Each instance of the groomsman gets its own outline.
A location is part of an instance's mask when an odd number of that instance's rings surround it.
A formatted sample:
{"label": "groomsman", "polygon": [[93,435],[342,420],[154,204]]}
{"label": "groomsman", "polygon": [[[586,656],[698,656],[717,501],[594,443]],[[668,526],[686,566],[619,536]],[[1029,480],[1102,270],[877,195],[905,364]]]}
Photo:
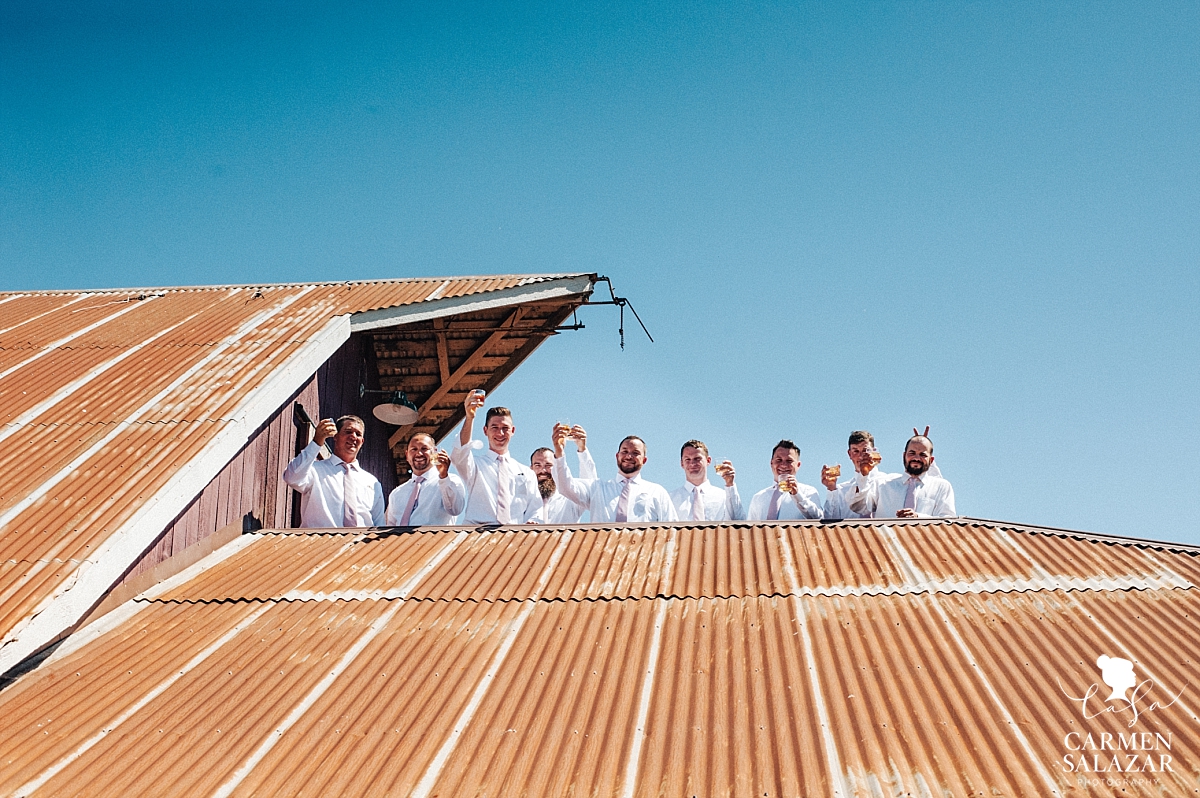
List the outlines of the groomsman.
{"label": "groomsman", "polygon": [[589,507],[591,523],[610,523],[676,521],[677,516],[668,492],[660,485],[642,479],[641,471],[648,458],[645,443],[639,436],[630,435],[621,441],[616,456],[619,478],[607,480],[573,478],[563,453],[569,428],[556,423],[552,433],[554,456],[554,478],[560,492],[570,500]]}
{"label": "groomsman", "polygon": [[859,430],[851,433],[849,437],[847,455],[854,469],[852,477],[838,484],[837,478],[840,467],[823,467],[821,479],[827,491],[824,507],[824,518],[829,519],[851,519],[862,517],[849,508],[850,502],[855,501],[857,496],[870,490],[872,486],[883,480],[890,479],[893,475],[882,472],[877,467],[882,458],[875,448],[874,439],[870,432]]}
{"label": "groomsman", "polygon": [[510,442],[516,431],[510,410],[503,407],[492,407],[486,412],[483,430],[488,446],[473,440],[473,427],[476,414],[484,406],[484,391],[478,390],[469,394],[464,401],[465,415],[458,442],[450,454],[451,460],[466,486],[467,500],[463,521],[468,524],[523,523],[529,505],[540,501],[536,477],[531,469],[509,455]]}
{"label": "groomsman", "polygon": [[716,487],[708,480],[708,467],[711,461],[707,447],[702,441],[692,439],[684,443],[681,449],[681,465],[687,483],[671,492],[670,496],[680,520],[715,521],[739,520],[743,517],[741,500],[735,482],[735,470],[729,461],[718,464],[713,468],[726,484],[724,488]]}
{"label": "groomsman", "polygon": [[823,510],[816,502],[817,490],[811,486],[796,482],[795,475],[801,464],[799,447],[790,440],[784,439],[774,446],[770,463],[776,483],[752,496],[747,514],[747,520],[770,520],[819,519],[823,517]]}
{"label": "groomsman", "polygon": [[459,477],[449,473],[450,457],[445,451],[436,449],[433,437],[419,432],[411,437],[406,450],[406,459],[412,470],[412,478],[392,491],[388,501],[386,520],[389,526],[451,525],[466,506],[466,487]]}
{"label": "groomsman", "polygon": [[925,435],[914,435],[907,443],[904,454],[905,473],[893,476],[888,480],[880,482],[850,505],[851,509],[865,517],[883,518],[952,517],[957,515],[953,490],[949,481],[931,473],[934,467],[933,444]]}
{"label": "groomsman", "polygon": [[[381,526],[385,519],[385,507],[382,487],[374,476],[360,467],[356,459],[363,443],[365,426],[361,418],[349,414],[336,419],[324,419],[317,425],[313,440],[288,465],[282,475],[284,482],[301,494],[301,528],[316,528]],[[330,440],[333,456],[318,460],[318,454],[326,440]]]}
{"label": "groomsman", "polygon": [[[568,499],[558,491],[553,475],[554,456],[551,448],[543,447],[536,450],[531,457],[531,467],[537,477],[541,503],[533,503],[527,510],[525,523],[556,524],[573,524],[579,521],[587,506]],[[586,448],[586,432],[580,425],[574,425],[569,432],[570,436],[576,443],[581,479],[594,479],[598,476],[594,461]]]}

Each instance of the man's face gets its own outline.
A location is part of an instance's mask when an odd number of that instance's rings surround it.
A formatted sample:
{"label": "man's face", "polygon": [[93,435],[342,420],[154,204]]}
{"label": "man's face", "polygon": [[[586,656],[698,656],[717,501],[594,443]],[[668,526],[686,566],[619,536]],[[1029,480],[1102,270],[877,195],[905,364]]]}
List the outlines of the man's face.
{"label": "man's face", "polygon": [[427,436],[417,435],[411,439],[406,449],[406,455],[407,461],[414,473],[423,474],[432,466],[435,453],[433,442]]}
{"label": "man's face", "polygon": [[710,460],[709,456],[699,449],[690,446],[684,448],[681,457],[681,466],[689,479],[702,477],[705,473]]}
{"label": "man's face", "polygon": [[627,476],[632,476],[639,473],[647,459],[644,444],[636,440],[627,440],[622,443],[616,455],[617,466],[621,473]]}
{"label": "man's face", "polygon": [[501,454],[507,453],[512,436],[515,432],[515,428],[510,417],[497,415],[491,418],[484,427],[484,433],[489,442],[491,450]]}
{"label": "man's face", "polygon": [[364,437],[363,427],[354,421],[346,421],[340,430],[331,438],[331,446],[334,454],[345,462],[349,463],[354,461],[362,445]]}
{"label": "man's face", "polygon": [[531,458],[531,467],[539,479],[545,476],[551,476],[553,471],[553,459],[551,453],[544,451],[540,451]]}
{"label": "man's face", "polygon": [[795,451],[791,449],[781,447],[775,449],[772,455],[771,464],[773,472],[777,478],[792,475],[796,473],[801,464],[799,457]]}
{"label": "man's face", "polygon": [[920,476],[927,472],[934,461],[932,445],[926,440],[922,438],[917,438],[910,441],[906,447],[904,455],[905,469],[907,473],[913,476]]}
{"label": "man's face", "polygon": [[870,455],[873,450],[872,444],[863,440],[850,445],[847,453],[849,458],[859,472],[860,470],[870,463]]}

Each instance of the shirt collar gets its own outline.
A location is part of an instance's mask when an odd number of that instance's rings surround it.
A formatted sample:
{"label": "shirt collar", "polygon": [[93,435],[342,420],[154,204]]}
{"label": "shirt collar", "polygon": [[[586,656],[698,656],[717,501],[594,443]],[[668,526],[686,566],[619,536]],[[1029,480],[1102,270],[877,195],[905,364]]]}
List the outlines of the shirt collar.
{"label": "shirt collar", "polygon": [[643,481],[641,476],[641,472],[638,472],[638,474],[632,477],[626,477],[626,475],[622,474],[617,478],[618,483],[622,482],[626,480],[634,484],[637,484]]}
{"label": "shirt collar", "polygon": [[[336,468],[341,469],[343,465],[347,465],[347,463],[335,454],[328,458],[332,461],[336,461]],[[361,470],[358,465],[357,459],[348,463],[352,471],[353,470]]]}

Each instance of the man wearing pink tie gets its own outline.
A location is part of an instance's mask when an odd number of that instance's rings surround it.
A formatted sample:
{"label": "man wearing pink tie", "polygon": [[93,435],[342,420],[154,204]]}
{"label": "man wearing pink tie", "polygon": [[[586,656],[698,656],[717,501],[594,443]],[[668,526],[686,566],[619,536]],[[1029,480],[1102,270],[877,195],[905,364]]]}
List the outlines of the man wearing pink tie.
{"label": "man wearing pink tie", "polygon": [[643,479],[640,475],[647,458],[645,442],[638,436],[628,436],[621,441],[616,456],[619,477],[611,480],[577,479],[572,476],[565,457],[565,442],[570,428],[556,423],[552,433],[554,456],[554,480],[561,494],[571,501],[589,507],[591,523],[661,522],[677,520],[677,515],[668,493],[662,486]]}
{"label": "man wearing pink tie", "polygon": [[686,484],[670,492],[670,496],[680,520],[707,521],[719,521],[738,520],[742,518],[742,504],[735,482],[735,470],[729,461],[718,464],[714,468],[725,483],[724,488],[715,486],[709,481],[707,472],[711,459],[707,447],[703,442],[694,439],[685,442],[681,448],[681,467],[685,474]]}
{"label": "man wearing pink tie", "polygon": [[[383,492],[378,480],[359,466],[356,459],[363,442],[365,425],[360,417],[343,416],[336,420],[324,419],[317,425],[312,442],[288,464],[283,474],[284,482],[301,494],[301,528],[315,528],[382,526],[385,519]],[[325,440],[330,440],[333,456],[322,460],[317,459]]]}
{"label": "man wearing pink tie", "polygon": [[799,447],[791,440],[783,439],[774,446],[770,462],[775,484],[755,494],[750,501],[746,517],[751,521],[770,520],[819,519],[823,517],[823,510],[816,500],[818,492],[811,486],[797,482],[795,476],[801,464]]}
{"label": "man wearing pink tie", "polygon": [[879,518],[950,517],[957,516],[953,488],[947,479],[929,473],[934,464],[933,445],[925,435],[916,435],[908,440],[904,454],[905,472],[877,484],[863,496],[860,501],[851,503],[851,509],[863,516]]}
{"label": "man wearing pink tie", "polygon": [[388,500],[386,521],[389,526],[451,525],[466,507],[466,487],[459,477],[449,473],[450,456],[444,450],[436,450],[433,438],[427,434],[419,433],[412,436],[406,449],[406,458],[413,475],[409,481],[393,490]]}
{"label": "man wearing pink tie", "polygon": [[492,407],[486,412],[483,430],[488,446],[472,439],[475,416],[485,401],[483,391],[472,391],[464,401],[465,416],[458,442],[450,454],[451,460],[466,486],[467,502],[462,521],[469,524],[523,523],[530,502],[540,501],[536,477],[532,470],[509,454],[509,446],[516,431],[510,410],[503,407]]}

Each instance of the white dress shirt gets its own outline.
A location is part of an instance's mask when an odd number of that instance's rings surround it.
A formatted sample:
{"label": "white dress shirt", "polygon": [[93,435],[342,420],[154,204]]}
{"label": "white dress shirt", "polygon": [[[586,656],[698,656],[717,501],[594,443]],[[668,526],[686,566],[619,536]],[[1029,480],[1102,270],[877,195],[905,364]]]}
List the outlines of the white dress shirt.
{"label": "white dress shirt", "polygon": [[671,492],[670,497],[680,520],[693,520],[693,507],[696,490],[699,489],[702,503],[704,507],[704,520],[715,521],[741,520],[743,515],[741,499],[736,485],[718,487],[707,479],[698,487],[689,482]]}
{"label": "white dress shirt", "polygon": [[[529,523],[550,524],[576,524],[588,508],[586,504],[579,504],[565,497],[557,488],[548,499],[541,500],[541,503],[533,502],[528,506],[525,521]],[[596,479],[598,474],[594,461],[589,452],[586,450],[578,452],[580,479]]]}
{"label": "white dress shirt", "polygon": [[[462,520],[469,524],[493,524],[498,522],[497,507],[499,460],[500,455],[475,440],[466,445],[456,445],[451,452],[451,460],[463,481],[467,492],[467,504]],[[509,515],[511,523],[521,523],[525,516],[529,504],[541,501],[534,472],[511,455],[506,454],[511,483],[509,493],[510,498]]]}
{"label": "white dress shirt", "polygon": [[408,526],[437,525],[441,526],[454,524],[456,517],[462,513],[466,505],[466,491],[464,483],[457,475],[449,474],[442,480],[436,468],[431,466],[424,474],[414,475],[412,479],[394,489],[389,496],[386,514],[386,523],[390,526],[399,526],[406,508],[418,481],[418,477],[422,477],[416,502],[408,520]]}
{"label": "white dress shirt", "polygon": [[[284,482],[301,494],[301,528],[330,528],[343,526],[345,507],[344,491],[345,479],[344,461],[335,455],[319,461],[316,456],[322,448],[313,441],[290,462],[283,473]],[[351,481],[354,486],[354,499],[351,510],[356,520],[356,526],[383,526],[385,519],[385,508],[382,487],[375,477],[359,467],[356,460],[350,464]]]}
{"label": "white dress shirt", "polygon": [[858,497],[870,491],[874,485],[892,478],[893,474],[885,473],[876,468],[864,476],[856,471],[852,478],[838,484],[837,490],[827,491],[824,506],[824,519],[852,519],[866,517],[854,511],[850,506],[851,502],[859,501]]}
{"label": "white dress shirt", "polygon": [[630,483],[626,522],[650,522],[679,520],[666,488],[643,479],[639,474],[631,478],[622,477],[609,480],[589,479],[576,479],[571,474],[565,457],[554,460],[554,477],[559,490],[566,498],[589,507],[591,523],[611,523],[616,521],[618,503],[626,482]]}
{"label": "white dress shirt", "polygon": [[[922,476],[914,478],[916,482],[914,493],[916,515],[920,517],[952,517],[957,515],[952,487],[949,481],[941,477],[931,476],[928,472]],[[895,519],[897,511],[903,508],[908,489],[910,474],[904,473],[895,475],[890,479],[878,482],[856,509],[864,515],[870,512],[872,517],[879,519]]]}
{"label": "white dress shirt", "polygon": [[[778,505],[778,520],[819,519],[823,517],[822,509],[816,500],[818,493],[816,489],[806,484],[797,483],[797,492],[793,494],[781,493]],[[746,515],[748,521],[767,520],[773,495],[778,489],[776,484],[755,494],[751,500]]]}

